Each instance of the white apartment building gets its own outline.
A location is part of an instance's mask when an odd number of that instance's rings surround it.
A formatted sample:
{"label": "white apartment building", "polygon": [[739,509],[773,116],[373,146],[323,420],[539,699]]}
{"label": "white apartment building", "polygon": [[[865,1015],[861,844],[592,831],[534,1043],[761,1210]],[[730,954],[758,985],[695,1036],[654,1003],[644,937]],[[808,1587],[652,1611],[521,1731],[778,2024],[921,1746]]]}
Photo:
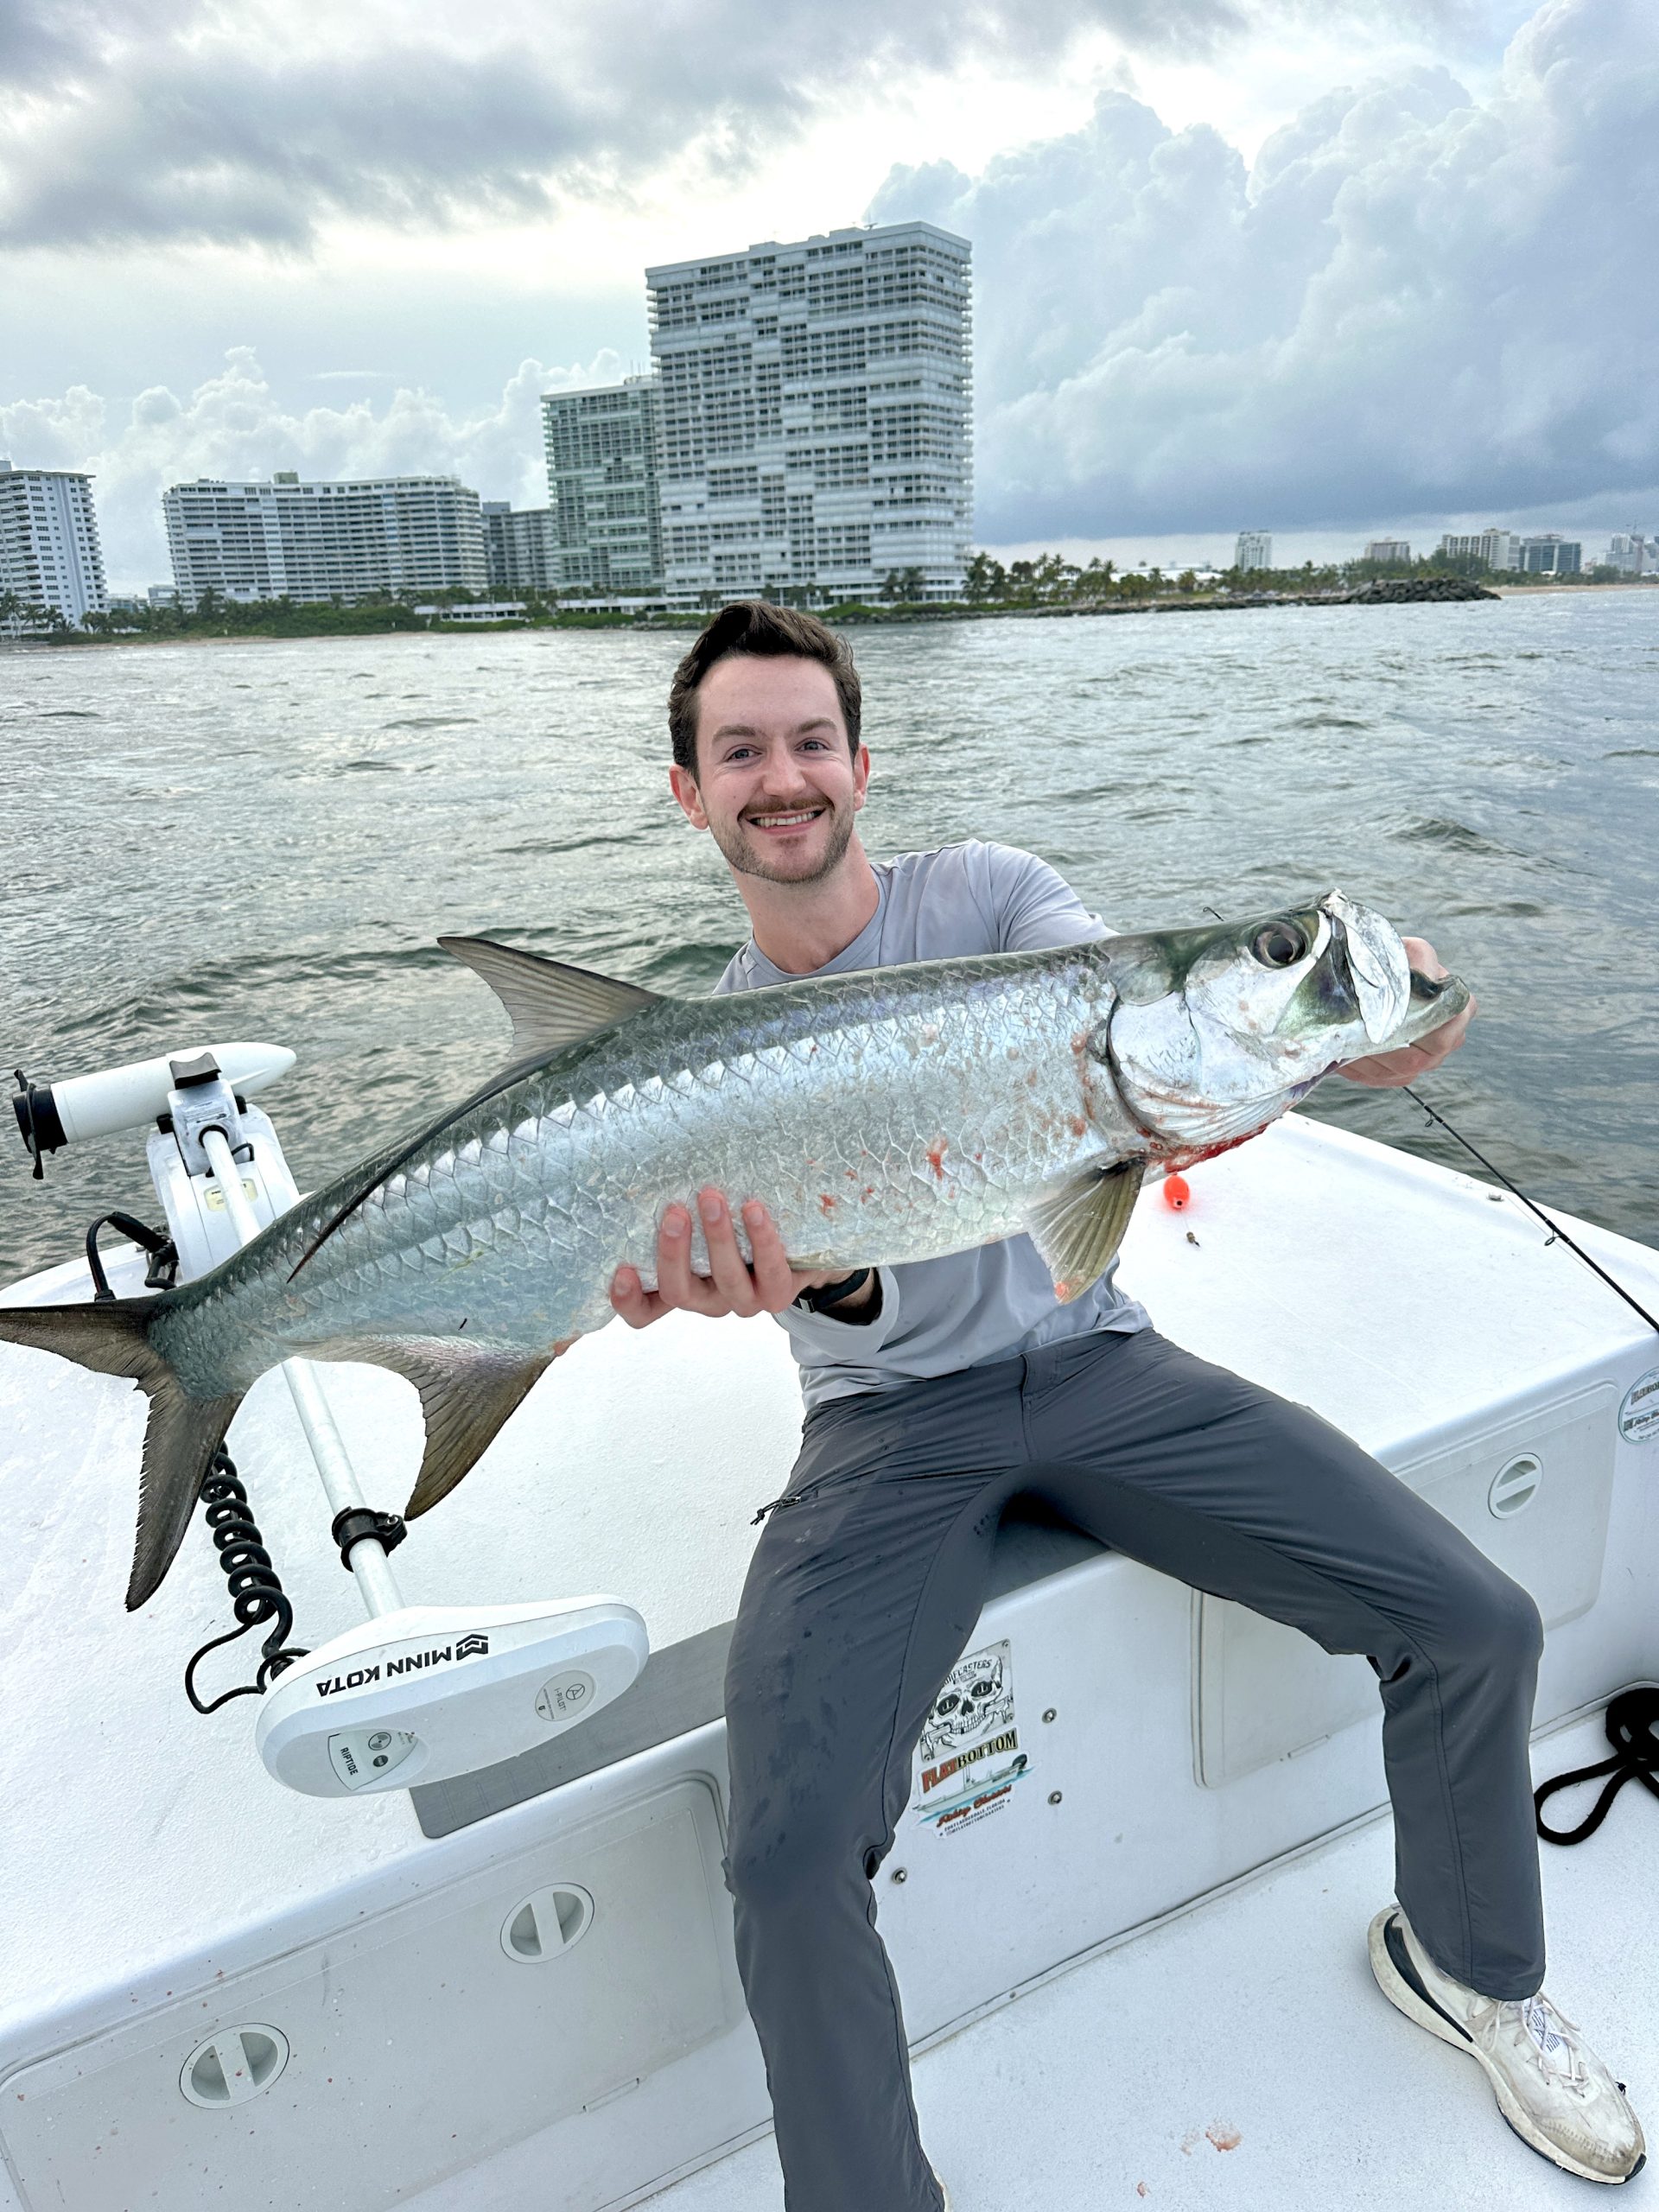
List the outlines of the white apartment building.
{"label": "white apartment building", "polygon": [[647,269],[652,352],[662,391],[659,481],[665,591],[672,604],[693,606],[752,594],[869,600],[896,574],[909,596],[946,601],[961,595],[972,529],[969,244],[925,222],[855,229]]}
{"label": "white apartment building", "polygon": [[664,588],[658,470],[660,429],[658,383],[653,376],[632,376],[615,385],[549,393],[542,402],[552,543],[558,565],[554,582],[602,596],[621,594],[657,597]]}
{"label": "white apartment building", "polygon": [[0,630],[15,635],[54,615],[77,626],[87,613],[107,612],[108,600],[90,476],[74,472],[13,467],[8,460],[0,459]]}
{"label": "white apartment building", "polygon": [[1412,561],[1410,542],[1389,538],[1386,539],[1374,539],[1366,544],[1363,556],[1364,560],[1376,563],[1407,564]]}
{"label": "white apartment building", "polygon": [[300,604],[349,601],[378,592],[397,595],[455,588],[482,592],[489,584],[479,497],[454,477],[431,476],[304,483],[292,472],[278,472],[268,481],[200,480],[168,488],[162,500],[171,563],[181,606],[193,612],[210,588],[220,599],[245,602],[283,597]]}
{"label": "white apartment building", "polygon": [[1471,534],[1443,534],[1437,550],[1445,556],[1479,559],[1490,569],[1500,572],[1518,570],[1522,565],[1521,553],[1522,540],[1517,533],[1493,526],[1482,532]]}
{"label": "white apartment building", "polygon": [[1234,565],[1237,570],[1271,570],[1273,564],[1273,539],[1270,531],[1242,531],[1237,534]]}
{"label": "white apartment building", "polygon": [[562,581],[559,546],[554,517],[548,508],[513,510],[509,502],[483,501],[481,510],[490,589],[497,591],[556,591]]}
{"label": "white apartment building", "polygon": [[1622,575],[1637,577],[1659,572],[1659,537],[1632,530],[1612,534],[1605,563]]}

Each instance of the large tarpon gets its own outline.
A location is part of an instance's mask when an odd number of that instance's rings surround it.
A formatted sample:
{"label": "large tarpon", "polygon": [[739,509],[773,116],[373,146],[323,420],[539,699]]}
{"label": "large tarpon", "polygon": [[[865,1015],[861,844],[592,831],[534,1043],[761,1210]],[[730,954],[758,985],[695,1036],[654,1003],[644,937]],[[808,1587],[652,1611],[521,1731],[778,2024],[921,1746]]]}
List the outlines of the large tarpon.
{"label": "large tarpon", "polygon": [[461,1480],[563,1341],[604,1325],[613,1270],[628,1262],[652,1285],[657,1230],[664,1208],[708,1184],[769,1205],[797,1267],[838,1268],[940,1255],[1028,1231],[1066,1300],[1080,1294],[1110,1263],[1147,1169],[1186,1164],[1259,1132],[1335,1066],[1422,1037],[1468,1003],[1461,982],[1413,976],[1400,938],[1382,918],[1332,892],[1297,908],[1238,923],[1113,938],[1064,949],[910,963],[697,1001],[677,1001],[480,939],[443,940],[494,987],[514,1021],[514,1060],[432,1128],[304,1199],[222,1267],[176,1291],[111,1304],[0,1309],[0,1337],[136,1380],[150,1397],[129,1607],[140,1605],[161,1583],[192,1516],[201,1478],[243,1396],[264,1371],[290,1356],[378,1363],[414,1382],[423,1402],[426,1450],[407,1511],[423,1512]]}

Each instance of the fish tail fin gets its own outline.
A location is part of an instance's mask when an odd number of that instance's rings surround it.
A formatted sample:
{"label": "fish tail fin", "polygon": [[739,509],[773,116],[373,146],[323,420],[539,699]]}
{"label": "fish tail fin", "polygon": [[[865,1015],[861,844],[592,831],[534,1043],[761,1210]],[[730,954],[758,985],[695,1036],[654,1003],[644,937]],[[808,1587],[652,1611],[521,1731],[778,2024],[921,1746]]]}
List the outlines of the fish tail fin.
{"label": "fish tail fin", "polygon": [[202,1478],[222,1443],[243,1394],[204,1401],[191,1397],[168,1357],[150,1340],[154,1322],[179,1302],[178,1293],[164,1293],[154,1297],[51,1306],[0,1307],[0,1340],[54,1354],[93,1371],[130,1378],[141,1385],[149,1402],[143,1450],[135,1554],[125,1602],[129,1611],[141,1607],[161,1585],[194,1512]]}

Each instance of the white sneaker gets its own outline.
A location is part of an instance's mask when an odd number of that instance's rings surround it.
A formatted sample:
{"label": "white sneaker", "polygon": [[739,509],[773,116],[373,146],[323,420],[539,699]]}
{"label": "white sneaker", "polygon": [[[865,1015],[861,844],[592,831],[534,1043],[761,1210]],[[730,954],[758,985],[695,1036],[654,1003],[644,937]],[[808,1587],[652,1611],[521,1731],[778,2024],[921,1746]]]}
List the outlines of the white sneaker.
{"label": "white sneaker", "polygon": [[1485,1999],[1446,1975],[1429,1960],[1397,1905],[1379,1912],[1370,1927],[1369,1950],[1372,1972],[1383,1993],[1403,2014],[1444,2042],[1472,2056],[1486,2072],[1506,2122],[1529,2146],[1569,2172],[1594,2182],[1616,2185],[1632,2178],[1646,2160],[1643,2130],[1614,2076],[1542,1993],[1522,2001]]}

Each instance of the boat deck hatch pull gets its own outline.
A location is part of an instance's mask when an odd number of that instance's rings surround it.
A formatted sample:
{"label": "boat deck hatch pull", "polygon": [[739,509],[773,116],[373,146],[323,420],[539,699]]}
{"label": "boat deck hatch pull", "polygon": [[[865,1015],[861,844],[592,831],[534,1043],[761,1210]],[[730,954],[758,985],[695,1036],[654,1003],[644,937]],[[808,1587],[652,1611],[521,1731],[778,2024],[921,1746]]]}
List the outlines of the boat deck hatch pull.
{"label": "boat deck hatch pull", "polygon": [[1494,1478],[1488,1492],[1488,1507],[1493,1516],[1501,1520],[1511,1518],[1528,1508],[1537,1496],[1542,1478],[1542,1465],[1536,1454],[1524,1452],[1510,1459]]}
{"label": "boat deck hatch pull", "polygon": [[588,1931],[594,1917],[594,1901],[588,1891],[577,1885],[556,1884],[537,1890],[509,1915],[501,1928],[501,1945],[507,1956],[519,1962],[534,1963],[558,1956],[572,1948]]}
{"label": "boat deck hatch pull", "polygon": [[273,2085],[285,2069],[289,2056],[289,2040],[279,2029],[262,2024],[226,2028],[199,2044],[185,2061],[179,2082],[183,2094],[193,2105],[207,2109],[242,2105]]}

